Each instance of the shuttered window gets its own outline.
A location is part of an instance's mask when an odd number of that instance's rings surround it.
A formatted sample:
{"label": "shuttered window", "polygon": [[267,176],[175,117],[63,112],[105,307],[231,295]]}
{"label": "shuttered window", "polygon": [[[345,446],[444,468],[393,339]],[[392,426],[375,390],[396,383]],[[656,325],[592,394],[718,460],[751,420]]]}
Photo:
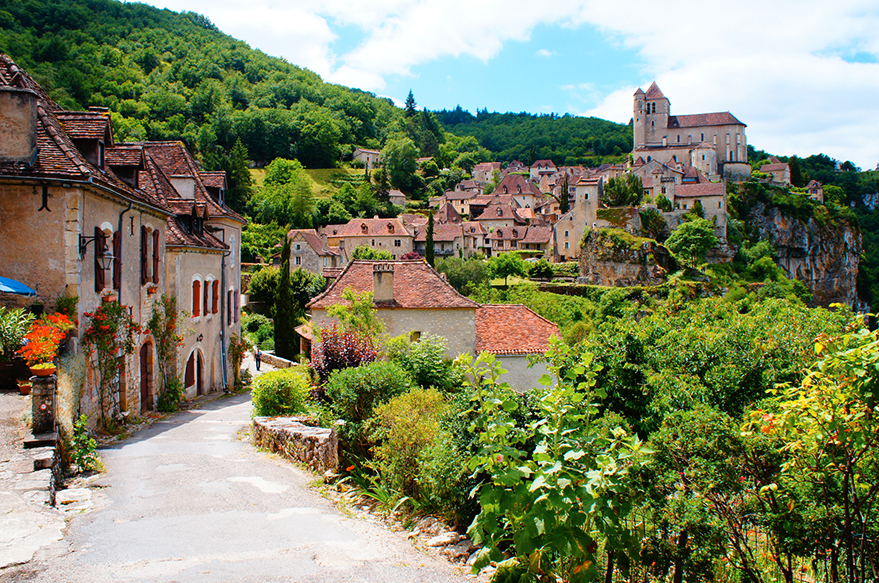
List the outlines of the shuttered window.
{"label": "shuttered window", "polygon": [[201,285],[201,281],[195,280],[192,285],[192,316],[196,317],[200,316]]}
{"label": "shuttered window", "polygon": [[149,237],[147,229],[145,226],[141,226],[141,242],[140,257],[141,279],[141,286],[149,282],[148,271],[148,251]]}
{"label": "shuttered window", "polygon": [[204,315],[208,315],[210,312],[209,301],[208,303],[209,296],[209,292],[210,282],[205,280],[203,290],[203,303],[202,301]]}
{"label": "shuttered window", "polygon": [[117,290],[121,290],[122,270],[122,235],[121,231],[116,231],[113,235],[113,253],[114,257],[113,264],[113,288]]}
{"label": "shuttered window", "polygon": [[152,237],[153,241],[152,258],[153,265],[152,282],[158,284],[159,280],[160,266],[161,259],[160,254],[160,233],[158,229],[153,231]]}
{"label": "shuttered window", "polygon": [[219,281],[214,281],[212,285],[212,313],[217,314],[219,310]]}
{"label": "shuttered window", "polygon": [[100,260],[105,254],[104,250],[106,245],[106,237],[102,230],[98,227],[95,227],[94,233],[95,239],[94,255],[95,291],[99,293],[105,289],[106,285],[106,275],[104,270],[102,269]]}
{"label": "shuttered window", "polygon": [[228,290],[227,293],[227,305],[226,303],[227,311],[227,325],[232,325],[232,290]]}

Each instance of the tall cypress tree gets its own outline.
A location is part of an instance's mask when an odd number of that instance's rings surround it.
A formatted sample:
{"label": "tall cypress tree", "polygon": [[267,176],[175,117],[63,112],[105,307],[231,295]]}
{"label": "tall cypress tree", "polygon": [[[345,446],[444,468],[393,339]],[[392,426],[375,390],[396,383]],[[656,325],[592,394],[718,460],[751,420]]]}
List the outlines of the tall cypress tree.
{"label": "tall cypress tree", "polygon": [[291,244],[289,238],[285,233],[281,256],[280,278],[276,295],[274,329],[275,354],[280,357],[291,360],[297,356],[298,352],[295,340],[296,336],[295,329],[295,309],[291,292],[290,275],[290,256]]}
{"label": "tall cypress tree", "polygon": [[431,209],[429,213],[426,236],[425,247],[425,259],[429,265],[434,266],[434,221],[433,210]]}
{"label": "tall cypress tree", "polygon": [[253,190],[248,160],[249,153],[239,137],[224,164],[230,184],[230,187],[226,194],[226,203],[229,207],[238,212],[244,212]]}

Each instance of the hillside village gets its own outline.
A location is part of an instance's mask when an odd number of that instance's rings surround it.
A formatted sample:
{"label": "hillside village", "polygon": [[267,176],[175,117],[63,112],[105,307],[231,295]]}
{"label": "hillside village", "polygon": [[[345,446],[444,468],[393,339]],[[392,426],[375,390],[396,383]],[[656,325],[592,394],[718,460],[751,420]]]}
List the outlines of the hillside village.
{"label": "hillside village", "polygon": [[[453,135],[437,118],[470,119],[470,113],[417,111],[411,92],[404,109],[372,94],[324,83],[317,75],[225,39],[205,17],[101,0],[89,0],[108,9],[89,22],[120,44],[93,49],[109,77],[73,98],[42,60],[31,60],[28,41],[66,18],[73,0],[32,26],[26,17],[45,9],[32,3],[0,11],[0,25],[28,21],[22,60],[0,53],[0,415],[0,533],[0,579],[21,580],[220,580],[520,581],[860,583],[879,572],[879,421],[874,396],[879,370],[879,335],[862,286],[879,285],[876,217],[855,213],[858,196],[875,211],[879,175],[846,192],[860,170],[817,156],[827,172],[805,175],[796,157],[772,156],[749,145],[745,123],[730,112],[677,114],[656,82],[632,95],[631,124],[518,114],[536,128],[588,128],[563,148],[486,146],[465,130]],[[313,190],[305,171],[329,177]]]}

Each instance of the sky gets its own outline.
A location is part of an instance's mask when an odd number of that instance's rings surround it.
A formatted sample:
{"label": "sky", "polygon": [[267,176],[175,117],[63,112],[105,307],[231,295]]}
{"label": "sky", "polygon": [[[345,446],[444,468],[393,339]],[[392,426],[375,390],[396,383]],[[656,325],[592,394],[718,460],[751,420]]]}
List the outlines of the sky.
{"label": "sky", "polygon": [[403,103],[411,89],[419,108],[505,111],[593,116],[627,124],[632,115],[632,93],[655,81],[670,100],[672,115],[729,111],[747,125],[747,141],[756,148],[780,155],[826,154],[841,161],[850,160],[866,171],[879,165],[879,11],[878,0],[706,0],[630,0],[626,2],[595,0],[323,0],[144,0],[148,4],[177,11],[193,11],[206,15],[219,29],[259,50],[318,73],[326,81],[359,88]]}

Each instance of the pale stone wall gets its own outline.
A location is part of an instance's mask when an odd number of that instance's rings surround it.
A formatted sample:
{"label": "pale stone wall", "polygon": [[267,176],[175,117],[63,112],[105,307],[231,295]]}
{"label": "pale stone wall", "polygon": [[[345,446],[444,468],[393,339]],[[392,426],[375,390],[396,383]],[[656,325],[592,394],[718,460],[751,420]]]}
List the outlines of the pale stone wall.
{"label": "pale stone wall", "polygon": [[290,265],[291,271],[297,268],[301,268],[313,273],[320,274],[322,269],[320,257],[318,255],[306,241],[302,235],[298,233],[291,239],[291,250]]}
{"label": "pale stone wall", "polygon": [[528,355],[497,355],[496,358],[507,372],[500,377],[499,381],[509,383],[512,388],[520,393],[524,393],[536,387],[540,387],[539,380],[544,374],[549,374],[549,371],[545,363],[535,363],[530,369],[528,366]]}
{"label": "pale stone wall", "polygon": [[[334,237],[328,237],[327,244],[330,246],[338,246],[343,243],[346,250],[353,254],[354,250],[359,246],[365,245],[374,249],[382,249],[393,253],[394,259],[398,259],[404,255],[413,251],[413,236],[407,233],[402,233],[395,236],[362,236]],[[399,246],[394,244],[399,241]]]}
{"label": "pale stone wall", "polygon": [[[476,325],[475,320],[475,308],[433,309],[399,309],[378,308],[377,315],[385,324],[387,334],[392,337],[403,335],[410,336],[414,332],[418,332],[422,335],[429,334],[441,336],[447,339],[446,357],[453,358],[463,353],[475,354]],[[312,321],[317,325],[325,325],[333,319],[327,318],[325,310],[312,310]]]}

